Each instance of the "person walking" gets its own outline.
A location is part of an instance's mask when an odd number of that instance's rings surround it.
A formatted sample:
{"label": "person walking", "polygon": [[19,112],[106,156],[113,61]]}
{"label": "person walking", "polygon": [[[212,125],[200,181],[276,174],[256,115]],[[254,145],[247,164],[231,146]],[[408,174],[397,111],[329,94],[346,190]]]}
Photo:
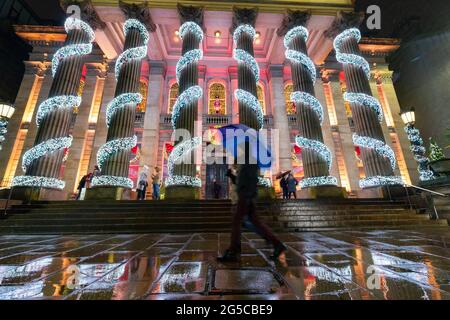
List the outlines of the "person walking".
{"label": "person walking", "polygon": [[154,200],[159,200],[160,198],[160,190],[161,180],[160,171],[159,167],[155,167],[155,173],[151,175],[152,181],[152,185],[153,189],[152,198]]}
{"label": "person walking", "polygon": [[76,200],[80,200],[81,199],[81,195],[86,186],[86,183],[88,175],[84,175],[80,180],[77,188],[78,192],[76,199]]}
{"label": "person walking", "polygon": [[241,246],[241,226],[245,216],[249,219],[260,235],[274,246],[273,259],[277,259],[287,248],[257,216],[256,209],[255,199],[257,195],[258,171],[259,171],[258,165],[251,163],[256,163],[255,159],[250,159],[249,151],[249,142],[245,143],[246,157],[244,164],[240,165],[237,177],[237,185],[238,201],[236,210],[232,222],[231,241],[229,247],[225,252],[223,256],[216,258],[220,262],[234,262],[240,260]]}
{"label": "person walking", "polygon": [[282,190],[283,195],[283,199],[288,199],[288,188],[286,178],[286,176],[282,176],[284,177],[281,177],[280,182],[280,186]]}
{"label": "person walking", "polygon": [[148,186],[148,179],[147,174],[145,171],[141,173],[141,174],[138,181],[137,192],[138,196],[137,197],[138,200],[145,200],[146,194],[146,190]]}
{"label": "person walking", "polygon": [[297,190],[296,190],[298,183],[298,182],[292,174],[289,174],[287,180],[288,198],[291,199],[291,195],[293,195],[295,199],[297,198],[296,193]]}

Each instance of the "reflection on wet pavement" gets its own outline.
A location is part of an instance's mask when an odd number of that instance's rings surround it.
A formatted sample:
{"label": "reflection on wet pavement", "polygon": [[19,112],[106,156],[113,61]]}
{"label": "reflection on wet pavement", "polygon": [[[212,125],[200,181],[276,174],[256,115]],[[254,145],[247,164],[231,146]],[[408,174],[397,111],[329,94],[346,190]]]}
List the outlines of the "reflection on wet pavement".
{"label": "reflection on wet pavement", "polygon": [[213,233],[192,234],[102,235],[47,236],[15,235],[0,236],[0,299],[148,299],[153,300],[176,299],[196,300],[201,299],[298,299],[313,300],[336,299],[433,299],[450,300],[450,229],[416,229],[412,230],[359,231],[339,231],[279,234],[289,249],[277,262],[270,260],[271,246],[254,234],[245,233],[242,238],[242,255],[239,263],[217,263],[214,258],[228,247],[229,235]]}

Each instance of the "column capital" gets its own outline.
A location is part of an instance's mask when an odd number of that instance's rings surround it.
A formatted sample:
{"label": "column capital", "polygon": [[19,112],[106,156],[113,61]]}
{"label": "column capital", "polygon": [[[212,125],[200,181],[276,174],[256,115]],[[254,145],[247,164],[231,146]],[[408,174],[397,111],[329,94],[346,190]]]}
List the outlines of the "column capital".
{"label": "column capital", "polygon": [[197,24],[202,28],[203,28],[203,24],[204,8],[202,7],[188,6],[177,3],[177,9],[181,24],[182,24],[189,21]]}
{"label": "column capital", "polygon": [[358,28],[361,24],[364,19],[364,12],[348,12],[340,11],[329,29],[325,31],[324,35],[328,38],[333,39],[339,34],[345,30],[351,28]]}
{"label": "column capital", "polygon": [[258,9],[256,8],[241,8],[233,7],[233,16],[231,29],[230,30],[232,34],[234,31],[239,25],[244,24],[248,24],[254,27],[256,22],[256,20],[258,13]]}
{"label": "column capital", "polygon": [[304,11],[298,10],[292,10],[288,9],[284,18],[280,26],[277,31],[277,35],[281,37],[282,36],[283,36],[291,29],[298,26],[306,26],[306,25],[309,20],[311,16],[311,11],[309,10]]}
{"label": "column capital", "polygon": [[284,74],[284,65],[282,64],[279,64],[275,65],[270,65],[268,69],[268,73],[269,81],[273,78],[283,78]]}
{"label": "column capital", "polygon": [[152,75],[160,75],[163,77],[165,77],[167,68],[166,62],[162,60],[156,61],[150,60],[149,63],[149,74]]}
{"label": "column capital", "polygon": [[81,11],[81,19],[90,25],[94,30],[99,29],[104,29],[106,25],[100,18],[92,4],[91,0],[60,0],[60,4],[64,11],[67,11],[67,8],[71,5],[76,5],[80,7]]}
{"label": "column capital", "polygon": [[28,74],[34,74],[38,76],[43,76],[49,71],[51,63],[50,62],[38,61],[24,61],[25,69],[25,73]]}
{"label": "column capital", "polygon": [[153,22],[148,5],[147,1],[138,4],[134,3],[126,3],[120,0],[119,1],[119,6],[126,18],[127,19],[136,19],[140,21],[146,27],[148,31],[152,32],[156,31],[156,26]]}
{"label": "column capital", "polygon": [[90,76],[96,76],[101,78],[105,78],[107,75],[108,68],[108,64],[106,63],[86,63],[87,74],[85,75]]}

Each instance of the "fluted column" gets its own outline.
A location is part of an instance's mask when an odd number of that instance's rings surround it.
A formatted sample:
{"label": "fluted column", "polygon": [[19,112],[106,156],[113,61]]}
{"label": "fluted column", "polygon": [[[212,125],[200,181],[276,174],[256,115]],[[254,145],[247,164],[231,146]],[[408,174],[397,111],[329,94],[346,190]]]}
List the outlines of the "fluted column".
{"label": "fluted column", "polygon": [[101,171],[101,175],[93,178],[92,187],[106,187],[133,188],[133,181],[128,178],[131,149],[136,145],[137,139],[134,133],[134,129],[136,105],[142,101],[142,96],[139,92],[139,84],[142,59],[147,56],[147,45],[149,38],[148,30],[155,31],[156,27],[152,22],[148,9],[145,5],[126,4],[119,2],[120,6],[126,18],[123,30],[125,35],[124,51],[117,59],[115,67],[115,74],[117,81],[114,98],[107,107],[106,123],[108,127],[107,142],[99,148],[97,155],[97,162]]}
{"label": "fluted column", "polygon": [[353,137],[354,144],[361,147],[361,156],[363,161],[366,177],[367,178],[360,180],[360,188],[402,184],[401,178],[393,175],[396,164],[395,154],[392,149],[386,144],[380,123],[383,119],[383,113],[380,103],[372,95],[369,82],[370,72],[370,67],[368,63],[361,55],[358,43],[361,37],[359,30],[351,27],[359,24],[360,19],[356,16],[346,15],[341,15],[333,27],[333,29],[328,31],[328,35],[335,36],[334,45],[336,53],[336,59],[343,64],[344,71],[347,85],[347,90],[344,99],[350,103],[355,127],[355,133]]}
{"label": "fluted column", "polygon": [[[202,51],[199,47],[203,37],[203,8],[178,5],[178,11],[181,22],[181,26],[179,30],[179,34],[182,39],[182,48],[181,57],[176,66],[176,71],[177,81],[179,85],[179,95],[173,109],[172,118],[173,129],[178,131],[175,137],[177,140],[168,160],[168,168],[169,176],[166,182],[167,189],[166,196],[169,198],[196,198],[200,197],[201,179],[197,176],[195,160],[195,150],[201,146],[201,138],[196,135],[196,130],[195,125],[198,118],[198,101],[203,95],[202,89],[198,84],[199,80],[198,71],[198,62],[202,57]],[[179,136],[183,135],[182,131],[189,134],[189,138],[180,139]]]}
{"label": "fluted column", "polygon": [[94,32],[88,24],[76,18],[70,17],[65,21],[65,28],[67,36],[64,47],[58,50],[54,55],[52,62],[52,68],[53,80],[49,94],[49,98],[39,106],[36,117],[36,122],[39,128],[32,148],[25,153],[22,160],[22,165],[25,175],[15,177],[12,184],[13,187],[32,187],[56,189],[62,190],[66,184],[58,178],[64,155],[64,150],[70,147],[73,138],[68,134],[73,112],[73,108],[79,106],[81,102],[81,98],[77,96],[83,64],[83,56],[90,53],[92,49],[91,43],[94,39]]}
{"label": "fluted column", "polygon": [[254,57],[254,52],[253,43],[256,32],[254,26],[257,15],[257,9],[234,9],[233,23],[232,30],[235,47],[233,54],[234,58],[238,61],[238,88],[235,93],[239,103],[239,122],[253,129],[258,130],[262,128],[264,119],[261,107],[257,98],[257,88],[256,83],[259,79],[259,67]]}
{"label": "fluted column", "polygon": [[278,35],[284,35],[284,44],[286,48],[286,57],[291,63],[292,76],[294,91],[291,96],[291,100],[296,103],[297,119],[299,134],[296,138],[296,143],[302,150],[302,158],[305,177],[300,183],[301,187],[304,188],[328,185],[337,185],[337,179],[329,174],[331,168],[332,154],[328,147],[323,142],[323,138],[321,125],[324,119],[324,113],[322,105],[315,96],[315,90],[314,85],[317,77],[315,63],[308,57],[306,43],[309,33],[305,26],[310,16],[309,12],[293,11],[288,11],[288,14],[284,20],[282,25],[278,30]]}

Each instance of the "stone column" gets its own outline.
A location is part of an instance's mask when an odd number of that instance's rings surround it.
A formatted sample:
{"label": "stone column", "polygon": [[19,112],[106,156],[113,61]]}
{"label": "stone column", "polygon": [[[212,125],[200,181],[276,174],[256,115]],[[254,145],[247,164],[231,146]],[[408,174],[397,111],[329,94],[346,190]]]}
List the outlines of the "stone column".
{"label": "stone column", "polygon": [[[199,47],[203,37],[203,8],[178,5],[178,11],[181,22],[179,33],[182,40],[182,56],[177,64],[177,81],[179,85],[179,93],[178,98],[174,106],[172,116],[172,123],[173,127],[176,131],[175,140],[176,138],[175,146],[169,157],[168,162],[169,177],[166,181],[166,198],[171,199],[181,199],[179,198],[192,199],[199,198],[201,191],[201,178],[197,177],[197,173],[195,159],[195,150],[201,146],[201,137],[196,136],[198,130],[195,126],[198,116],[198,100],[202,97],[203,91],[199,85],[198,62],[202,57],[202,51]],[[191,136],[181,139],[180,136],[184,134],[180,129]]]}
{"label": "stone column", "polygon": [[291,96],[291,100],[295,102],[297,109],[297,119],[299,134],[296,138],[296,143],[302,150],[302,159],[304,168],[305,178],[300,182],[301,188],[307,188],[321,186],[337,186],[337,179],[328,173],[331,168],[332,158],[332,154],[328,147],[323,143],[323,138],[321,125],[324,119],[324,113],[323,108],[319,101],[315,96],[315,90],[314,85],[317,77],[315,64],[307,55],[306,41],[308,37],[308,32],[305,26],[310,17],[309,12],[295,11],[289,10],[281,26],[278,30],[278,35],[284,36],[284,44],[286,48],[286,57],[291,63],[292,76],[294,91]]}
{"label": "stone column", "polygon": [[157,28],[153,23],[148,9],[145,3],[141,5],[127,4],[120,1],[119,5],[126,18],[124,29],[125,39],[123,52],[117,59],[115,67],[115,74],[117,82],[115,97],[107,107],[106,123],[108,127],[107,142],[98,149],[97,160],[102,175],[92,178],[92,188],[86,195],[86,199],[119,199],[130,197],[124,191],[129,192],[133,185],[132,180],[128,178],[131,149],[136,145],[136,137],[134,131],[136,104],[141,102],[142,96],[139,92],[139,84],[142,59],[147,56],[147,45],[149,37],[148,31],[154,32]]}
{"label": "stone column", "polygon": [[385,142],[382,129],[380,123],[382,120],[382,109],[379,102],[372,95],[369,82],[370,72],[370,67],[366,60],[361,56],[360,50],[358,44],[361,36],[359,30],[355,28],[361,21],[362,17],[359,15],[341,13],[331,28],[327,32],[327,36],[331,37],[335,37],[334,44],[336,55],[336,59],[344,65],[344,69],[347,85],[347,92],[343,98],[350,102],[355,126],[355,133],[353,137],[353,142],[357,145],[361,147],[361,154],[366,175],[365,179],[360,180],[360,187],[363,188],[402,184],[402,178],[394,175],[394,169],[396,166],[396,159],[393,151]]}
{"label": "stone column", "polygon": [[238,88],[238,87],[237,66],[231,66],[229,67],[228,68],[228,73],[229,77],[230,85],[231,96],[230,111],[229,111],[231,115],[232,123],[235,124],[239,123],[239,103],[237,99],[234,94],[234,93]]}
{"label": "stone column", "polygon": [[94,32],[87,23],[75,18],[69,17],[64,24],[67,34],[65,45],[55,53],[52,62],[53,81],[49,94],[49,98],[40,105],[37,114],[36,121],[39,127],[33,147],[23,155],[23,168],[26,175],[15,177],[12,184],[15,189],[14,193],[19,197],[29,199],[47,197],[44,190],[49,189],[63,190],[65,183],[58,178],[64,155],[64,150],[70,147],[72,139],[69,135],[69,129],[73,113],[72,108],[80,105],[82,99],[77,96],[83,64],[83,56],[90,53],[92,49],[91,43],[94,39]]}
{"label": "stone column", "polygon": [[263,114],[257,98],[257,88],[256,83],[259,79],[259,67],[254,57],[253,41],[256,33],[254,27],[256,21],[257,13],[257,9],[234,9],[232,30],[233,38],[236,47],[233,53],[234,57],[238,62],[238,90],[234,93],[239,102],[239,122],[258,131],[263,125]]}
{"label": "stone column", "polygon": [[163,103],[164,82],[166,73],[166,66],[164,61],[149,61],[150,66],[148,88],[149,86],[148,93],[147,106],[145,112],[144,126],[142,142],[141,161],[141,165],[148,165],[150,169],[149,172],[152,172],[157,165],[158,157],[159,139],[160,121],[161,107]]}
{"label": "stone column", "polygon": [[291,145],[289,127],[285,104],[284,93],[283,65],[271,65],[269,68],[269,83],[272,93],[272,99],[271,103],[273,111],[274,129],[278,131],[279,144],[278,145],[278,150],[273,150],[274,154],[276,151],[278,161],[276,171],[286,171],[292,169],[291,150]]}

